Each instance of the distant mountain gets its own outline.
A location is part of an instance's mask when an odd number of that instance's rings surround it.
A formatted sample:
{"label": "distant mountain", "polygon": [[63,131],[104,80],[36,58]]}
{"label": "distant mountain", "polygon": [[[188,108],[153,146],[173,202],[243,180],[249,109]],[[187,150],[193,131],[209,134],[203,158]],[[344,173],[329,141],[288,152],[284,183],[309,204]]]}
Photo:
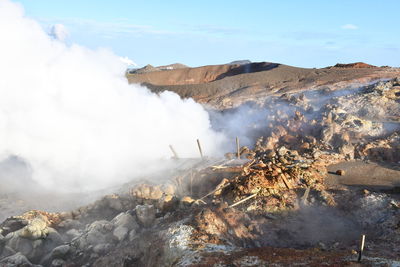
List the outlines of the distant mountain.
{"label": "distant mountain", "polygon": [[155,67],[149,64],[143,67],[143,68],[132,69],[128,72],[131,74],[139,74],[152,72],[157,71],[171,70],[178,69],[187,68],[189,67],[185,65],[180,63],[175,63],[168,65]]}
{"label": "distant mountain", "polygon": [[232,65],[243,65],[253,63],[249,60],[236,60],[238,61],[233,61],[227,64]]}
{"label": "distant mountain", "polygon": [[373,68],[377,67],[363,62],[356,62],[354,63],[350,63],[346,64],[338,63],[332,67],[327,67],[330,68]]}
{"label": "distant mountain", "polygon": [[380,79],[389,79],[400,75],[400,69],[394,68],[380,68],[364,63],[338,64],[332,67],[317,69],[300,68],[276,63],[264,62],[256,62],[252,63],[245,60],[239,60],[228,64],[203,66],[192,68],[179,64],[156,67],[149,65],[127,74],[128,82],[143,84],[155,92],[160,92],[166,90],[174,91],[182,97],[191,97],[197,101],[219,109],[224,109],[234,107],[248,101],[259,102],[271,95],[280,95],[292,92],[297,92],[314,88],[326,88],[330,90],[347,87],[356,84],[365,83]]}

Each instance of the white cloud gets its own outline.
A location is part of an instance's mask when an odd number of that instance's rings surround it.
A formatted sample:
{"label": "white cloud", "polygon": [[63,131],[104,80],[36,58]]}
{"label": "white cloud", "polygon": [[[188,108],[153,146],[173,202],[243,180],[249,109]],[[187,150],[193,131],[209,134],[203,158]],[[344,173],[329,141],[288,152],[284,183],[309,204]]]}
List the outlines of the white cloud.
{"label": "white cloud", "polygon": [[119,35],[142,34],[161,35],[170,34],[174,34],[174,32],[167,31],[155,29],[153,26],[147,25],[143,25],[133,24],[123,19],[120,19],[108,21],[101,21],[89,19],[81,18],[76,18],[73,17],[69,18],[64,18],[55,20],[50,18],[41,18],[40,22],[45,25],[52,25],[56,23],[63,23],[55,25],[66,25],[70,28],[72,32],[76,31],[85,32],[89,32],[101,35],[108,39],[112,39]]}
{"label": "white cloud", "polygon": [[347,30],[357,30],[359,27],[357,25],[351,24],[344,24],[346,25],[342,25],[341,28]]}
{"label": "white cloud", "polygon": [[63,41],[68,37],[69,33],[66,27],[62,24],[54,24],[56,25],[52,25],[51,29],[50,27],[50,31],[49,35],[58,40]]}

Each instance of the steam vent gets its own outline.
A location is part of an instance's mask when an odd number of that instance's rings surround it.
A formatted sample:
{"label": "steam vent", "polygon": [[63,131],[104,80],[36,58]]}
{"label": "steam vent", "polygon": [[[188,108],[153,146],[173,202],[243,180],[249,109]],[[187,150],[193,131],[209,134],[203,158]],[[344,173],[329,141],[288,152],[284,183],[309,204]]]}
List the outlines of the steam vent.
{"label": "steam vent", "polygon": [[[225,2],[221,11],[219,2],[202,9],[200,3],[177,4],[173,1],[154,4],[147,1],[97,1],[95,5],[73,1],[53,1],[20,1],[0,0],[0,267],[155,267],[346,266],[400,267],[400,67],[378,66],[378,55],[391,63],[389,53],[397,60],[399,48],[382,39],[375,49],[372,38],[361,38],[353,51],[350,43],[369,31],[366,27],[350,24],[329,25],[338,30],[300,31],[295,24],[308,25],[290,10],[308,17],[309,3],[295,4],[279,11],[272,11],[279,1],[255,9],[253,3]],[[239,59],[242,55],[269,55],[276,59],[310,60],[304,66],[318,62],[322,68],[302,68],[275,62],[242,60],[216,65],[214,60],[232,58],[233,51]],[[188,62],[209,62],[215,65],[192,67],[179,63],[167,65],[145,65],[154,59],[184,61],[186,56]],[[125,49],[138,56],[138,65],[127,57],[115,55]],[[388,13],[400,9],[383,4],[387,13],[382,22],[399,17]],[[262,23],[261,17],[284,37],[275,37]],[[328,7],[330,14],[313,11],[311,17],[331,17],[335,9]],[[279,27],[287,18],[294,28],[290,33]],[[370,63],[356,62],[362,53],[372,55]],[[400,36],[389,29],[381,32],[374,30],[383,39],[386,32],[391,32],[390,41]],[[380,5],[374,5],[373,21],[379,21]],[[365,13],[363,3],[352,15]],[[276,38],[280,48],[272,41],[258,35]],[[352,56],[355,60],[332,63]],[[241,25],[230,25],[233,17]],[[231,27],[217,26],[222,21]],[[185,22],[178,12],[185,12]],[[77,44],[80,39],[87,47]],[[218,22],[213,16],[220,13]]]}

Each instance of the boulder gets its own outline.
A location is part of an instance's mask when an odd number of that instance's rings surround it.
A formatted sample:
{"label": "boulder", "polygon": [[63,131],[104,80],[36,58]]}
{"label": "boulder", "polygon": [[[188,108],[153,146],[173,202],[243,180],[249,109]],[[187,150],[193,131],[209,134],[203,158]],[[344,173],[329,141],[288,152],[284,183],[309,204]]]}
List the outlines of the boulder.
{"label": "boulder", "polygon": [[58,227],[60,228],[67,229],[75,228],[76,229],[80,229],[82,226],[82,222],[81,224],[78,220],[70,219],[65,219],[65,220],[60,223],[59,223]]}
{"label": "boulder", "polygon": [[127,236],[129,231],[127,227],[121,226],[119,226],[115,228],[113,232],[113,236],[119,241],[123,241]]}
{"label": "boulder", "polygon": [[30,221],[28,225],[22,228],[19,232],[19,236],[30,239],[34,240],[42,238],[46,238],[49,233],[49,229],[46,222],[40,218],[35,218],[31,221]]}
{"label": "boulder", "polygon": [[10,256],[16,254],[16,251],[11,248],[7,246],[4,246],[0,252],[0,259],[2,259]]}
{"label": "boulder", "polygon": [[7,240],[7,246],[18,252],[20,252],[26,256],[29,260],[33,262],[38,261],[45,255],[49,253],[56,247],[64,243],[61,237],[53,228],[47,227],[47,236],[39,239],[32,239],[30,234],[28,238],[24,237],[25,231],[21,236],[22,229],[13,233],[8,234],[6,238]]}
{"label": "boulder", "polygon": [[27,267],[34,266],[22,253],[18,252],[18,253],[0,260],[0,264],[1,266],[18,267]]}
{"label": "boulder", "polygon": [[181,200],[180,202],[180,206],[183,208],[185,208],[191,206],[192,203],[196,201],[192,198],[188,196],[184,196]]}
{"label": "boulder", "polygon": [[157,204],[158,208],[164,212],[166,212],[173,211],[176,207],[179,202],[179,200],[174,196],[169,194],[165,194],[162,198],[160,198]]}
{"label": "boulder", "polygon": [[53,249],[51,253],[51,258],[55,259],[59,258],[61,259],[65,259],[67,255],[71,250],[71,249],[70,245],[62,245]]}
{"label": "boulder", "polygon": [[153,205],[149,205],[145,204],[147,205],[137,205],[136,208],[136,214],[138,219],[144,227],[150,227],[153,223],[155,219],[156,211],[155,207]]}
{"label": "boulder", "polygon": [[66,232],[65,233],[64,238],[68,240],[66,241],[69,241],[81,235],[81,234],[78,230],[74,229],[71,229]]}
{"label": "boulder", "polygon": [[134,230],[134,229],[130,231],[128,237],[129,241],[132,242],[135,238],[137,233],[136,230]]}
{"label": "boulder", "polygon": [[110,222],[104,220],[100,220],[94,222],[86,227],[82,235],[77,237],[72,240],[72,244],[76,247],[82,250],[86,250],[90,247],[92,247],[102,243],[110,243],[113,239],[112,232],[114,225]]}
{"label": "boulder", "polygon": [[51,264],[52,267],[60,267],[65,266],[65,261],[61,259],[54,259]]}
{"label": "boulder", "polygon": [[14,232],[28,225],[29,221],[21,218],[19,217],[9,217],[11,218],[7,218],[0,226],[0,233],[4,236],[12,232]]}
{"label": "boulder", "polygon": [[94,252],[99,255],[104,254],[112,248],[112,245],[107,243],[103,243],[99,244],[93,247],[93,252]]}
{"label": "boulder", "polygon": [[113,233],[114,237],[119,241],[120,241],[124,240],[127,236],[130,230],[136,230],[140,227],[139,226],[133,216],[127,212],[125,213],[121,213],[114,218],[111,222],[114,226],[115,227]]}
{"label": "boulder", "polygon": [[133,216],[127,212],[123,213],[121,213],[111,220],[111,222],[114,226],[115,227],[121,227],[119,226],[125,227],[129,230],[134,229],[138,229],[139,227],[139,226]]}

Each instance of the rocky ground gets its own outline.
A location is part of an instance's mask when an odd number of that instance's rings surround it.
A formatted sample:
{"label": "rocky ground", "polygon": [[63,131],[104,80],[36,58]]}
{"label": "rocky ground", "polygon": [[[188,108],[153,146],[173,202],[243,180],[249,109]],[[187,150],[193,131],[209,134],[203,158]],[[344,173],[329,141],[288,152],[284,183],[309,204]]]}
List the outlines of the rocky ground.
{"label": "rocky ground", "polygon": [[[164,183],[154,183],[151,179],[135,181],[92,203],[71,211],[52,213],[36,210],[7,218],[0,226],[0,266],[250,266],[400,266],[400,79],[392,79],[360,87],[349,86],[345,89],[320,86],[308,91],[295,90],[279,95],[273,95],[251,106],[252,113],[261,113],[263,118],[241,126],[252,133],[253,145],[226,154],[226,159],[203,158],[194,160],[174,159],[182,167],[172,173],[164,173]],[[361,262],[357,262],[360,236],[365,234],[366,240]],[[235,114],[236,109],[222,111]]]}

